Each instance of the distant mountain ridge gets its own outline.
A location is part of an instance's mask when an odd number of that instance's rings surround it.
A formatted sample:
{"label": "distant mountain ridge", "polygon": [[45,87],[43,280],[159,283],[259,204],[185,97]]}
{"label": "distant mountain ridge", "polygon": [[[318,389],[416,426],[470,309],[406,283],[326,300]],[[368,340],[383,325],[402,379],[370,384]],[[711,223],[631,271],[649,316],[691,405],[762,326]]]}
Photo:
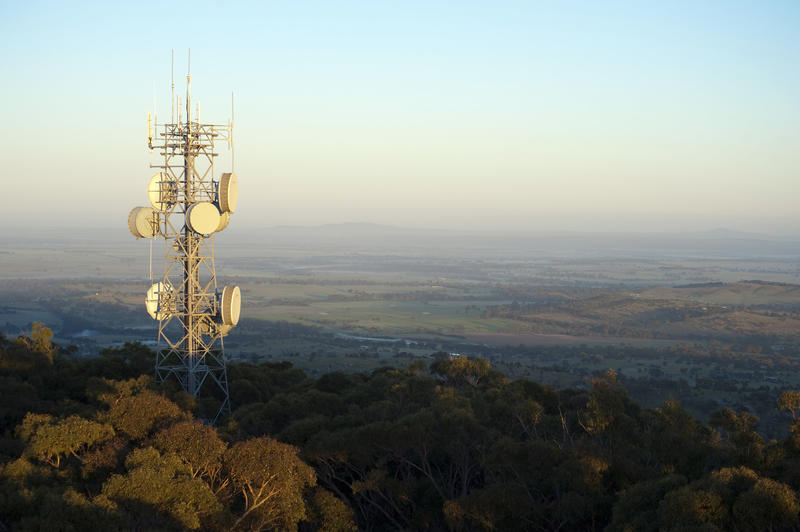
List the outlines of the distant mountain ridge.
{"label": "distant mountain ridge", "polygon": [[709,230],[681,232],[647,231],[598,231],[550,230],[546,231],[517,229],[509,230],[480,230],[398,226],[394,225],[365,222],[345,222],[341,223],[310,225],[279,225],[260,228],[261,231],[335,232],[404,233],[413,233],[480,236],[489,235],[550,237],[556,236],[629,237],[653,237],[743,239],[794,241],[800,242],[800,237],[781,236],[762,233],[741,231],[720,227]]}

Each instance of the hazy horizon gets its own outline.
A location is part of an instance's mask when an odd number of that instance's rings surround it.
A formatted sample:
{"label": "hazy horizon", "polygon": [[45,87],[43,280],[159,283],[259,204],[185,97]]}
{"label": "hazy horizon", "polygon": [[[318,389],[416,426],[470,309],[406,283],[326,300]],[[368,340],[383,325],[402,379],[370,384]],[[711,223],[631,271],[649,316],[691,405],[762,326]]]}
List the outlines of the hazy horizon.
{"label": "hazy horizon", "polygon": [[[563,230],[481,230],[420,228],[364,223],[315,225],[282,225],[256,228],[238,227],[214,238],[218,264],[244,259],[268,272],[274,265],[271,260],[281,257],[334,257],[355,264],[359,256],[416,257],[420,260],[439,258],[450,260],[530,261],[599,259],[604,258],[658,260],[689,259],[719,259],[749,262],[775,260],[782,263],[795,263],[800,255],[800,237],[737,231],[726,228],[691,232],[587,232]],[[65,253],[75,258],[83,257],[85,264],[104,263],[110,258],[123,259],[144,273],[149,251],[161,258],[165,244],[163,240],[140,239],[133,242],[128,232],[115,227],[52,228],[36,230],[30,228],[0,235],[0,255],[6,267],[5,277],[23,275],[31,260],[57,276],[59,262]],[[104,274],[114,276],[114,267]]]}
{"label": "hazy horizon", "polygon": [[[508,226],[429,225],[409,225],[350,220],[352,221],[312,223],[245,224],[232,231],[227,227],[224,233],[215,234],[216,238],[223,238],[227,235],[248,235],[260,231],[288,230],[295,229],[307,230],[324,229],[359,230],[363,229],[441,234],[490,235],[553,235],[564,234],[587,235],[636,235],[713,236],[793,240],[800,239],[800,228],[781,226],[736,224],[715,226],[712,222],[695,226],[691,224],[669,223],[645,225],[635,224],[627,225],[614,220],[601,220],[589,225],[582,225],[573,221],[563,224],[552,223]],[[127,227],[101,224],[56,224],[34,219],[34,223],[23,223],[0,236],[0,240],[21,237],[27,238],[57,234],[80,239],[85,235],[101,234],[119,236],[129,242],[131,236]],[[164,242],[156,237],[155,242]]]}

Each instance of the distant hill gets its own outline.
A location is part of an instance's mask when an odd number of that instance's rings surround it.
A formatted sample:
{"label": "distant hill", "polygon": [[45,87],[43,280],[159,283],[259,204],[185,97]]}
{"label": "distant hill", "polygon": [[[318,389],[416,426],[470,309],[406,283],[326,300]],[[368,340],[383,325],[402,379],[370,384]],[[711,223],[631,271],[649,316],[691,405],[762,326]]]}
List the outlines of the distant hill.
{"label": "distant hill", "polygon": [[800,285],[749,280],[733,283],[713,283],[697,284],[669,287],[659,287],[648,289],[639,294],[644,297],[658,299],[681,299],[723,305],[747,306],[754,305],[800,305]]}

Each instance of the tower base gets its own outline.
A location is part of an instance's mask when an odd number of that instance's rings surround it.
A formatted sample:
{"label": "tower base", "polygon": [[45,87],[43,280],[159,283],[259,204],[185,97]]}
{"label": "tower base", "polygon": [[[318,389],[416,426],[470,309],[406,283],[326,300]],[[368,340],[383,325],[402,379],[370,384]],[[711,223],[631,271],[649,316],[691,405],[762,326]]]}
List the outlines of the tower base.
{"label": "tower base", "polygon": [[230,399],[228,385],[226,363],[222,352],[209,352],[201,356],[193,355],[187,355],[183,350],[165,349],[157,352],[156,356],[155,375],[157,382],[164,383],[171,375],[175,377],[182,388],[190,395],[196,398],[200,398],[200,393],[204,386],[208,393],[203,395],[203,399],[217,402],[219,406],[213,416],[206,419],[214,426],[220,418],[231,413]]}

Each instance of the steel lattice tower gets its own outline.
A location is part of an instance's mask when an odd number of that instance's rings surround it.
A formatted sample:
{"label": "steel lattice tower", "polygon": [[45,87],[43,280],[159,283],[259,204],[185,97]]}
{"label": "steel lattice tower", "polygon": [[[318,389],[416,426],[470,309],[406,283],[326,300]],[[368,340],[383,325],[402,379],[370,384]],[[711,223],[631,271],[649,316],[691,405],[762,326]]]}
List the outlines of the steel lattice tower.
{"label": "steel lattice tower", "polygon": [[148,147],[162,157],[161,163],[149,165],[159,170],[150,180],[148,195],[153,208],[141,207],[134,209],[129,216],[130,229],[136,237],[162,236],[167,243],[162,280],[151,286],[146,302],[150,315],[159,321],[155,373],[157,381],[162,382],[174,375],[187,394],[197,397],[205,386],[210,394],[220,400],[220,406],[211,421],[215,423],[220,416],[230,412],[230,405],[223,338],[238,321],[240,300],[239,287],[227,287],[218,291],[214,260],[214,233],[225,229],[236,206],[238,183],[234,172],[223,173],[218,180],[215,173],[216,144],[224,142],[232,146],[233,120],[224,125],[199,123],[199,117],[191,115],[190,75],[187,75],[185,121],[181,117],[181,106],[178,98],[178,116],[176,121],[174,109],[170,123],[155,124],[155,136],[148,116]]}

